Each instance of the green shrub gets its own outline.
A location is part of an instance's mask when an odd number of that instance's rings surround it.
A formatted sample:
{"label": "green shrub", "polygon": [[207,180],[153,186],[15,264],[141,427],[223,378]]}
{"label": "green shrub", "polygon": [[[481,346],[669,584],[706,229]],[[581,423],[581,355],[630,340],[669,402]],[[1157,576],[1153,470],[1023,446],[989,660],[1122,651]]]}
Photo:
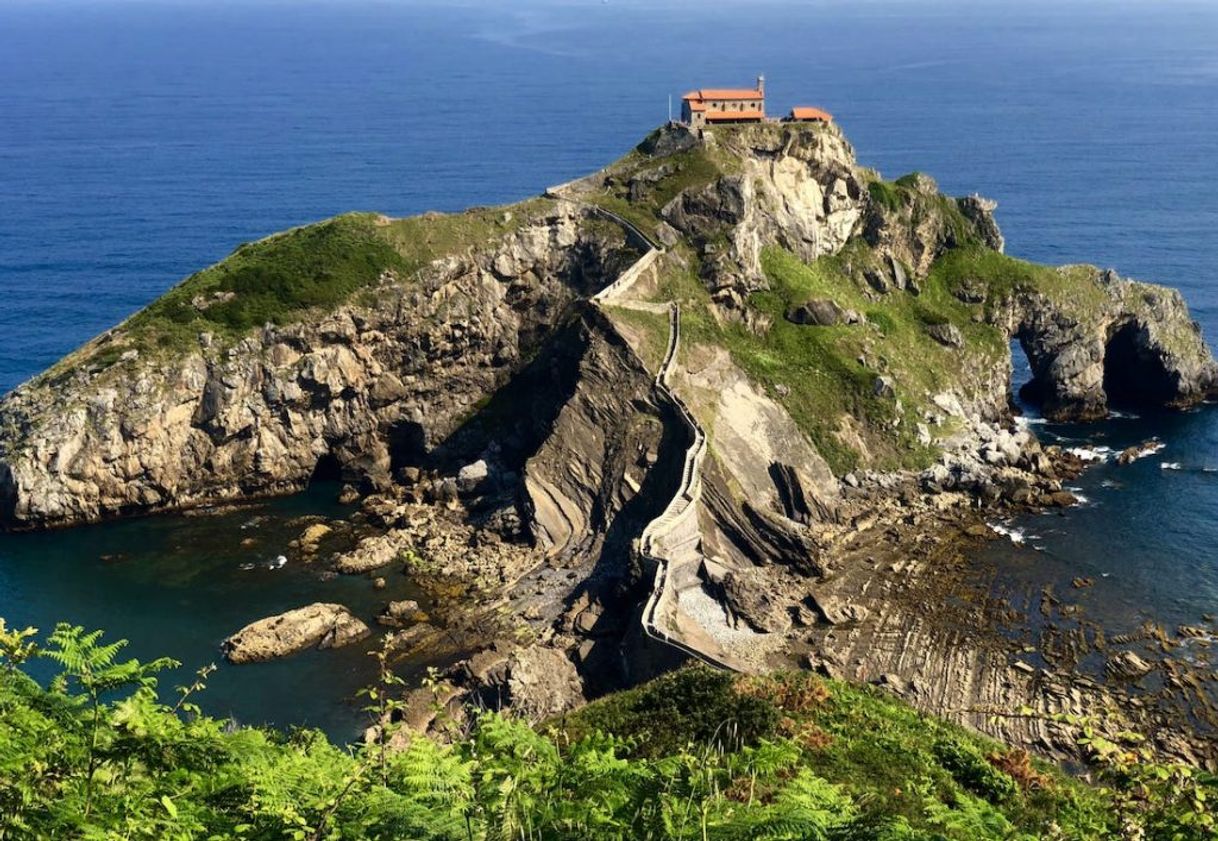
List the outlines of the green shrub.
{"label": "green shrub", "polygon": [[994,803],[1002,802],[1015,795],[1019,788],[1010,776],[997,769],[976,746],[951,737],[945,737],[935,743],[933,749],[934,755],[945,769],[966,789]]}
{"label": "green shrub", "polygon": [[583,711],[571,731],[576,735],[599,730],[612,733],[626,740],[639,756],[659,756],[678,751],[691,744],[713,747],[720,750],[734,750],[755,744],[774,735],[780,716],[779,710],[766,700],[737,693],[733,675],[696,664],[662,676],[638,688],[620,693]]}
{"label": "green shrub", "polygon": [[[278,732],[234,725],[202,714],[194,702],[207,670],[170,705],[159,698],[155,675],[173,662],[121,660],[122,643],[104,643],[100,634],[61,624],[40,649],[31,630],[9,631],[0,620],[0,839],[59,838],[425,839],[431,841],[773,839],[792,841],[989,841],[1114,838],[1118,826],[1144,830],[1147,840],[1212,838],[1214,777],[1179,766],[1165,766],[1094,736],[1085,743],[1099,757],[1115,757],[1105,774],[1113,790],[1089,788],[1045,767],[1020,774],[1037,784],[1025,791],[986,759],[997,745],[924,715],[871,688],[827,681],[805,673],[743,678],[694,666],[599,701],[541,729],[490,712],[475,716],[466,735],[449,745],[418,737],[401,739],[405,749],[388,751],[376,742],[341,748],[314,731]],[[399,706],[402,681],[387,671],[388,656],[379,652],[380,684],[364,693],[379,720]],[[52,659],[61,671],[44,687],[25,675],[24,664],[37,655]]]}
{"label": "green shrub", "polygon": [[901,187],[894,183],[876,179],[868,184],[868,193],[873,202],[889,212],[898,212],[908,204],[908,193]]}

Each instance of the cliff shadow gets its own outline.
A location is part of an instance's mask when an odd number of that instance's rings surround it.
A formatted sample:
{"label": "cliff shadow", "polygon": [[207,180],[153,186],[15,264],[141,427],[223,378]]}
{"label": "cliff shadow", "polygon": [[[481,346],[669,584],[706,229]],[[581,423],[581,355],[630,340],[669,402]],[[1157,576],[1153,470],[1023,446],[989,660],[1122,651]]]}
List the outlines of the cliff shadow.
{"label": "cliff shadow", "polygon": [[1146,328],[1132,320],[1110,331],[1105,348],[1104,359],[1103,388],[1110,405],[1120,407],[1164,406],[1170,403],[1177,394],[1175,379],[1165,366],[1161,355],[1154,353],[1148,348],[1149,334]]}
{"label": "cliff shadow", "polygon": [[[661,515],[680,486],[686,451],[691,443],[689,433],[675,409],[665,401],[657,401],[662,428],[655,462],[646,473],[637,492],[612,515],[605,495],[614,492],[614,488],[604,487],[592,512],[593,528],[604,533],[590,572],[568,599],[568,607],[584,597],[597,601],[621,622],[621,632],[614,637],[594,640],[580,664],[589,698],[620,689],[670,670],[687,659],[671,647],[654,642],[642,634],[642,612],[651,591],[655,570],[646,568],[635,548],[635,542],[649,523]],[[658,411],[649,406],[638,408],[649,412]]]}
{"label": "cliff shadow", "polygon": [[503,385],[486,398],[460,426],[429,450],[426,446],[422,426],[407,421],[398,424],[391,439],[391,461],[428,469],[446,470],[468,463],[493,452],[498,467],[519,478],[528,459],[539,448],[550,433],[561,410],[574,394],[579,381],[580,362],[588,348],[578,310],[568,317],[560,328],[537,346],[528,362],[514,373]]}

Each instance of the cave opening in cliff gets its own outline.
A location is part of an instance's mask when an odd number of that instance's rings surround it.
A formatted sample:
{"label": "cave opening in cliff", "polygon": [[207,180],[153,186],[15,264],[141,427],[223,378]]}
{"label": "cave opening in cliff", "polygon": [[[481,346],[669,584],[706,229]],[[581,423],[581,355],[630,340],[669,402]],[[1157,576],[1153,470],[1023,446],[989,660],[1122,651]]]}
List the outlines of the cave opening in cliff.
{"label": "cave opening in cliff", "polygon": [[1131,321],[1124,324],[1111,333],[1107,341],[1104,358],[1103,387],[1110,405],[1125,406],[1163,405],[1170,402],[1176,391],[1171,375],[1165,368],[1161,358],[1146,346],[1147,330],[1136,322]]}
{"label": "cave opening in cliff", "polygon": [[389,451],[391,472],[395,472],[402,468],[422,466],[427,455],[426,436],[425,431],[421,423],[403,420],[395,424],[389,429],[387,443]]}
{"label": "cave opening in cliff", "polygon": [[1012,408],[1025,415],[1034,414],[1034,409],[1043,402],[1041,392],[1035,377],[1029,356],[1024,347],[1022,340],[1018,336],[1010,340],[1009,347],[1011,363],[1011,374],[1009,382],[1009,402]]}
{"label": "cave opening in cliff", "polygon": [[317,483],[332,482],[339,482],[342,477],[342,469],[340,461],[334,453],[327,453],[319,458],[310,477],[309,484],[311,486]]}

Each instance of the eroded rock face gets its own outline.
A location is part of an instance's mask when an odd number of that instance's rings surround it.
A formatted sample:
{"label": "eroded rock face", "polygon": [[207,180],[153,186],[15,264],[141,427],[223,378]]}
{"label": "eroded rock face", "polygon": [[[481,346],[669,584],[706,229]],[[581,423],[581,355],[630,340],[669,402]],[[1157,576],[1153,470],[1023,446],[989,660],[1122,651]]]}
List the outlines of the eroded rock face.
{"label": "eroded rock face", "polygon": [[636,495],[650,467],[645,454],[657,451],[664,427],[660,410],[651,402],[652,378],[618,334],[600,316],[590,313],[582,328],[586,344],[579,362],[577,386],[560,410],[546,439],[525,466],[524,480],[530,528],[537,545],[551,555],[574,551],[605,532],[619,511]]}
{"label": "eroded rock face", "polygon": [[445,438],[478,402],[504,383],[559,319],[566,306],[607,279],[595,275],[600,261],[614,262],[613,245],[583,225],[584,211],[574,205],[558,204],[486,251],[447,257],[410,279],[383,274],[374,306],[346,305],[323,317],[281,327],[270,326],[227,347],[207,336],[185,356],[128,360],[93,373],[87,364],[39,377],[0,400],[0,524],[12,528],[60,525],[302,489],[316,472],[338,476],[368,492],[388,485],[392,468],[412,462]]}
{"label": "eroded rock face", "polygon": [[1011,301],[1005,316],[1010,333],[1019,340],[1034,372],[1028,395],[1042,403],[1044,416],[1056,421],[1087,421],[1105,417],[1112,403],[1181,407],[1202,401],[1218,389],[1218,369],[1179,291],[1120,278],[1115,272],[1074,267],[1074,273],[1089,272],[1102,293],[1082,306],[1065,308],[1039,295],[1022,296]]}
{"label": "eroded rock face", "polygon": [[[809,261],[839,251],[856,231],[866,208],[866,192],[856,168],[852,148],[837,131],[808,132],[736,131],[724,140],[742,160],[743,171],[719,179],[699,190],[682,192],[662,211],[667,222],[707,253],[708,279],[717,300],[741,302],[749,291],[767,287],[760,261],[763,247],[776,244]],[[728,248],[711,253],[704,246],[726,240]]]}
{"label": "eroded rock face", "polygon": [[[1001,251],[1004,243],[993,215],[998,203],[975,196],[962,199],[953,199],[940,194],[937,183],[927,175],[918,174],[909,181],[902,179],[909,198],[896,207],[887,207],[873,200],[866,203],[866,213],[860,224],[861,235],[882,261],[868,270],[868,280],[879,292],[905,288],[917,294],[920,281],[925,278],[935,260],[948,250],[962,244],[961,235],[973,236],[994,250]],[[958,215],[962,226],[953,223]]]}
{"label": "eroded rock face", "polygon": [[310,648],[324,649],[341,647],[358,641],[369,635],[370,629],[341,605],[325,603],[315,603],[251,623],[223,641],[221,648],[226,658],[234,664],[266,661],[291,655]]}
{"label": "eroded rock face", "polygon": [[761,570],[745,569],[728,572],[721,583],[725,602],[734,614],[745,621],[755,630],[763,633],[784,632],[791,626],[791,618],[786,609],[786,600],[776,597],[771,579]]}
{"label": "eroded rock face", "polygon": [[582,680],[574,664],[563,651],[537,645],[519,649],[491,648],[474,655],[466,666],[472,690],[486,706],[493,708],[510,707],[515,714],[535,722],[565,712],[585,703]]}
{"label": "eroded rock face", "polygon": [[812,299],[786,312],[786,318],[793,323],[804,325],[819,326],[833,326],[841,324],[858,324],[864,321],[863,316],[856,311],[844,308],[832,300],[826,299]]}

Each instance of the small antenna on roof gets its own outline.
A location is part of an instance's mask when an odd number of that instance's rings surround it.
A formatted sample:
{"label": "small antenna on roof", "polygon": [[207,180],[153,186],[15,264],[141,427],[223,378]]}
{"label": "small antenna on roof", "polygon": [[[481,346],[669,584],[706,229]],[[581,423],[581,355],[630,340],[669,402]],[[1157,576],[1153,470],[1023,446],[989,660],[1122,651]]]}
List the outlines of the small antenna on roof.
{"label": "small antenna on roof", "polygon": [[671,93],[668,96],[668,122],[672,123],[672,98]]}

